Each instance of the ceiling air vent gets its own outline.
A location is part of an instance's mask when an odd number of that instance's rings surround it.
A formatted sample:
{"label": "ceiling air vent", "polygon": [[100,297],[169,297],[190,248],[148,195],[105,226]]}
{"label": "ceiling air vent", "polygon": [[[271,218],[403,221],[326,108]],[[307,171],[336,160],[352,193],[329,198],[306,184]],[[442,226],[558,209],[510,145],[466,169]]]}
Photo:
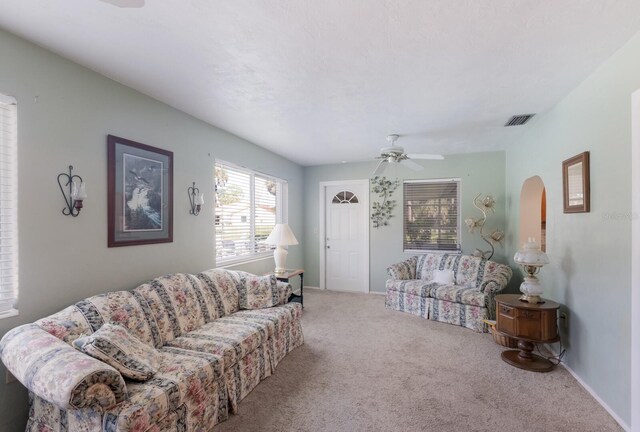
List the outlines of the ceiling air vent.
{"label": "ceiling air vent", "polygon": [[518,126],[526,124],[535,114],[527,114],[523,115],[516,115],[510,118],[509,120],[505,125],[505,127],[514,126]]}

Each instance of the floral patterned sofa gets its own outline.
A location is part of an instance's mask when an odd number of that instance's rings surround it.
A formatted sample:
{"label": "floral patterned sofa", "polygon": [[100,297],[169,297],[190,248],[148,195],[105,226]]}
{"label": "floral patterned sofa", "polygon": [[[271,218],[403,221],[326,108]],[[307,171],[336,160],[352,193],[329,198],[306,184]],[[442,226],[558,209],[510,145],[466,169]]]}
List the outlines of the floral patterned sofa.
{"label": "floral patterned sofa", "polygon": [[[468,255],[430,253],[412,257],[387,269],[390,278],[386,283],[386,308],[410,313],[428,319],[462,326],[480,332],[486,332],[485,319],[495,319],[495,295],[505,288],[512,275],[512,271],[509,266]],[[432,282],[435,269],[442,270],[448,269],[453,270],[455,284],[449,285]]]}
{"label": "floral patterned sofa", "polygon": [[[0,343],[0,357],[9,370],[30,392],[30,408],[27,430],[52,432],[73,431],[208,431],[237,411],[239,402],[262,380],[270,376],[285,355],[304,342],[300,321],[302,309],[300,303],[286,303],[292,290],[288,284],[278,282],[273,304],[278,306],[263,309],[240,310],[243,283],[247,273],[215,269],[198,274],[173,274],[158,278],[129,291],[110,292],[85,299],[35,323],[17,327],[6,334]],[[125,380],[118,370],[74,348],[73,341],[97,332],[106,322],[115,324],[144,344],[158,350],[159,366],[154,376],[146,381]]]}

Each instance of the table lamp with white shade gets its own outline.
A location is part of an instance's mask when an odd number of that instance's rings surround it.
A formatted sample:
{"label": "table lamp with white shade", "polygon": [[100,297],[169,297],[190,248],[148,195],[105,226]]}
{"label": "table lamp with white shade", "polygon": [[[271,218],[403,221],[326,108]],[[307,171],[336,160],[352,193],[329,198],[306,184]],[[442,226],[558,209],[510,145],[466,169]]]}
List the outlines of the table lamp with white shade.
{"label": "table lamp with white shade", "polygon": [[517,264],[521,265],[527,274],[523,282],[519,288],[523,294],[519,299],[531,303],[543,303],[541,296],[543,292],[542,288],[538,279],[535,275],[540,271],[541,267],[549,263],[546,253],[541,250],[540,246],[535,240],[535,238],[530,237],[520,250],[514,255],[514,260]]}
{"label": "table lamp with white shade", "polygon": [[274,245],[277,247],[274,251],[275,273],[284,273],[286,270],[286,259],[288,252],[283,246],[298,245],[298,242],[288,224],[284,223],[282,224],[276,224],[273,230],[265,241],[266,244]]}

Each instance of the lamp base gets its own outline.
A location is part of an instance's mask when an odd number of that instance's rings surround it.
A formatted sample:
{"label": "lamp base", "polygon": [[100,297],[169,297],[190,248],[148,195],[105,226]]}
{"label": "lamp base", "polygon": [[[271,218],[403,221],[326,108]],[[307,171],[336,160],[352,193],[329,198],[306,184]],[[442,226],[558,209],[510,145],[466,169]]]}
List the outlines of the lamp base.
{"label": "lamp base", "polygon": [[541,296],[543,293],[543,291],[539,281],[535,275],[530,272],[524,279],[520,287],[520,290],[523,295],[520,298],[520,300],[530,303],[543,303]]}
{"label": "lamp base", "polygon": [[275,271],[276,274],[281,274],[286,272],[286,260],[288,252],[283,246],[277,246],[274,251]]}
{"label": "lamp base", "polygon": [[540,296],[536,295],[528,295],[524,294],[518,299],[521,301],[535,304],[544,303],[544,302]]}

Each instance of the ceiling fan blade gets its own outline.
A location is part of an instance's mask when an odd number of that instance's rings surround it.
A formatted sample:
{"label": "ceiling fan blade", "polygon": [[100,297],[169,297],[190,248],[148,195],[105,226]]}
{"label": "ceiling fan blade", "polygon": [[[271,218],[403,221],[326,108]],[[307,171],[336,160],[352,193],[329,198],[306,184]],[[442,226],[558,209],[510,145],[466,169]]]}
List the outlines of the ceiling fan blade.
{"label": "ceiling fan blade", "polygon": [[415,171],[420,171],[424,169],[424,167],[409,159],[405,159],[399,162],[401,163],[401,164],[406,166],[411,169]]}
{"label": "ceiling fan blade", "polygon": [[411,159],[433,160],[441,160],[445,159],[443,155],[435,154],[407,154],[407,156]]}
{"label": "ceiling fan blade", "polygon": [[374,177],[380,175],[386,168],[386,163],[387,163],[386,159],[384,159],[380,161],[372,175]]}

